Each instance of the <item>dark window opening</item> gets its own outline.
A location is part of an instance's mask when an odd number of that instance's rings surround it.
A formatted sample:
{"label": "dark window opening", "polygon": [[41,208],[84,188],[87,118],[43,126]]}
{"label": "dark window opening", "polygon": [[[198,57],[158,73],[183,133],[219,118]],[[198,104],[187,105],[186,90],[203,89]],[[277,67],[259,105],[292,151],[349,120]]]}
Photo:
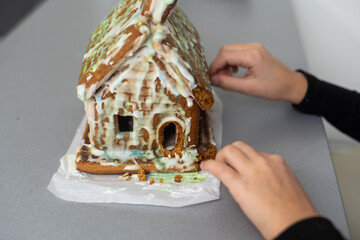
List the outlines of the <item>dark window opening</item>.
{"label": "dark window opening", "polygon": [[129,132],[133,131],[133,117],[131,116],[118,116],[118,126],[119,132]]}
{"label": "dark window opening", "polygon": [[170,124],[166,126],[163,131],[163,142],[162,144],[164,149],[167,150],[173,150],[176,144],[176,125],[173,123],[168,123]]}

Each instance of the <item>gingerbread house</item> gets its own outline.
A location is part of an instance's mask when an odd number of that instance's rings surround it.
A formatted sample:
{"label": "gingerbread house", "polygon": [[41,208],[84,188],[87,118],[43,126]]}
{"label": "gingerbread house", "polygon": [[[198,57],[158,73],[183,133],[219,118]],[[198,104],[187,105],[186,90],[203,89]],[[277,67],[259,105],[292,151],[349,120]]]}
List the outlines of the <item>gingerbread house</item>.
{"label": "gingerbread house", "polygon": [[176,4],[176,0],[124,0],[118,4],[92,34],[82,65],[77,88],[78,97],[84,102],[87,119],[87,124],[76,158],[77,169],[84,172],[98,174],[116,174],[128,172],[138,172],[141,167],[147,172],[188,172],[197,171],[199,161],[215,157],[216,149],[206,111],[212,107],[214,101],[211,87],[209,83],[208,68],[198,33],[187,17]]}

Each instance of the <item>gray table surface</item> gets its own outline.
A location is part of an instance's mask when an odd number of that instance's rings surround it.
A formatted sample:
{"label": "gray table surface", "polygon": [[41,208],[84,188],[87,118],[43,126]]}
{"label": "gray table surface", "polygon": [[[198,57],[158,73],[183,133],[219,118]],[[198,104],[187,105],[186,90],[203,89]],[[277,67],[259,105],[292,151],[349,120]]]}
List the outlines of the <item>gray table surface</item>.
{"label": "gray table surface", "polygon": [[[261,236],[247,219],[223,185],[220,200],[178,209],[162,207],[109,204],[82,204],[63,201],[52,195],[46,188],[53,174],[59,166],[59,159],[65,153],[84,114],[82,102],[76,98],[75,88],[82,59],[90,33],[117,1],[76,0],[48,1],[34,12],[0,43],[0,110],[1,114],[0,135],[0,184],[0,239],[133,239],[137,238],[162,239],[260,239]],[[323,215],[329,217],[345,236],[350,237],[337,182],[322,123],[318,117],[304,115],[293,110],[289,104],[252,98],[239,94],[217,90],[224,103],[223,128],[223,145],[240,139],[260,150],[283,155],[303,185],[317,209]],[[232,0],[204,0],[190,1],[184,0],[179,3],[198,29],[203,41],[208,61],[212,61],[223,43],[260,41],[278,58],[292,68],[307,68],[291,6],[288,1]]]}

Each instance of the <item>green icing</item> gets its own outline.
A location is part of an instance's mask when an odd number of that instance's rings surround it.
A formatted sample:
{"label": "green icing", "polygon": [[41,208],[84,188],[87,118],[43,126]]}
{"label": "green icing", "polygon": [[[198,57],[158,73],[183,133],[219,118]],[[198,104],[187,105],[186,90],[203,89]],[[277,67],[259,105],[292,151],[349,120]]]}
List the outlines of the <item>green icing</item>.
{"label": "green icing", "polygon": [[147,179],[151,179],[154,178],[155,182],[159,182],[161,178],[162,179],[164,184],[176,184],[176,182],[174,180],[175,175],[182,175],[182,182],[185,183],[198,183],[203,182],[206,180],[206,176],[196,172],[194,173],[153,173],[149,174],[149,178]]}

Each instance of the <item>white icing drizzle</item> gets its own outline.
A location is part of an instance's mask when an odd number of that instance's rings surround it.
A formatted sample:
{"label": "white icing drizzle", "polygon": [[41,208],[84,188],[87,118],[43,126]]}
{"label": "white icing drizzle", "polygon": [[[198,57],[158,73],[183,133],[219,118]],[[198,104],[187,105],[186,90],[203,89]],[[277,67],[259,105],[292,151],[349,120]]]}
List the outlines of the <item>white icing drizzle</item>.
{"label": "white icing drizzle", "polygon": [[152,12],[152,20],[154,24],[160,24],[164,13],[167,7],[175,2],[173,1],[175,0],[152,0],[152,3],[150,8],[150,12]]}
{"label": "white icing drizzle", "polygon": [[139,170],[139,165],[137,164],[133,165],[128,165],[124,167],[124,170]]}

